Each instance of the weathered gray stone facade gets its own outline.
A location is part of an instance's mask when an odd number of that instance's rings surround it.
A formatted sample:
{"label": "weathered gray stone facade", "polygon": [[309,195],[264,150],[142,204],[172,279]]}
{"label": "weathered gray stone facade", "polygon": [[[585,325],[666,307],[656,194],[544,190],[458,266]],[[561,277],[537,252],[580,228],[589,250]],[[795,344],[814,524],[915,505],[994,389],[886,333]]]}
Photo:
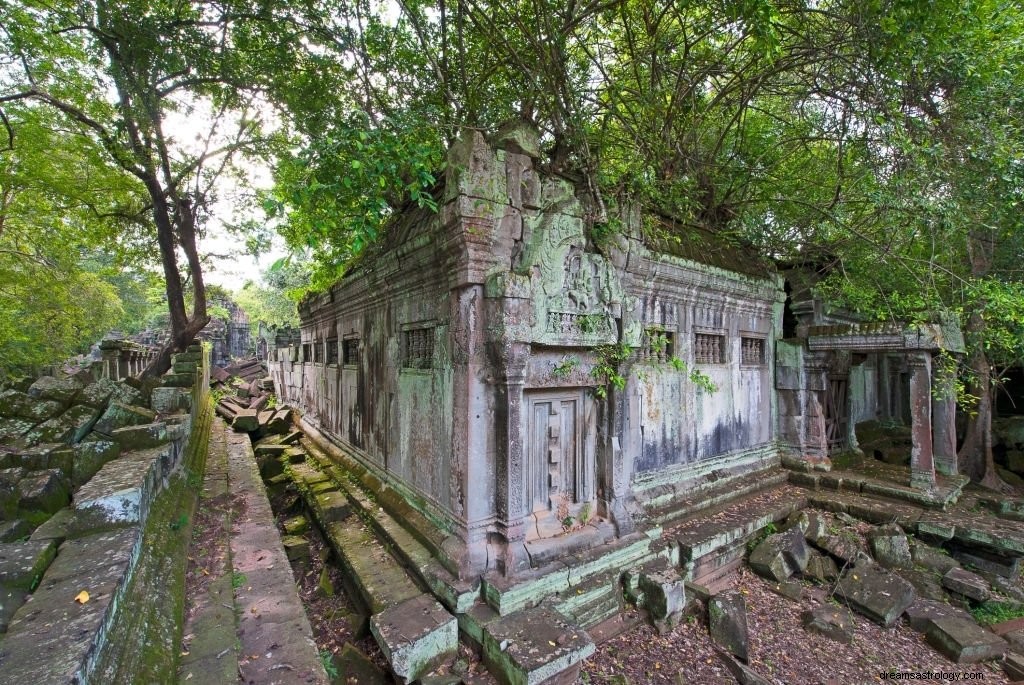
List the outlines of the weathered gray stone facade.
{"label": "weathered gray stone facade", "polygon": [[[586,210],[570,180],[540,172],[535,133],[512,126],[489,142],[478,132],[467,132],[450,152],[438,213],[412,209],[329,291],[301,303],[301,342],[274,349],[269,365],[280,399],[301,409],[307,421],[356,458],[448,535],[445,561],[465,578],[490,570],[512,576],[549,559],[631,532],[646,512],[685,496],[694,484],[777,464],[774,340],[779,336],[784,298],[781,278],[759,260],[742,260],[715,243],[656,250],[639,213],[622,212],[622,232],[598,249],[587,229]],[[711,393],[689,380],[690,369],[706,374],[718,389]],[[622,345],[630,355],[619,364],[613,358]],[[625,378],[619,388],[602,368]]]}

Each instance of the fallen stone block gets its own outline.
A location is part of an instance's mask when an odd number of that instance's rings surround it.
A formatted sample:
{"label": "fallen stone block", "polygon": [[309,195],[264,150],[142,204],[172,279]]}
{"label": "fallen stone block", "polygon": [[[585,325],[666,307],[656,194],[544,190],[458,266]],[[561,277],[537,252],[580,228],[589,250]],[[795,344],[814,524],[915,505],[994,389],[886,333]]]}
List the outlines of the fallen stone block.
{"label": "fallen stone block", "polygon": [[985,602],[991,594],[991,589],[988,583],[979,575],[960,568],[953,568],[942,577],[942,586],[949,590],[978,602]]}
{"label": "fallen stone block", "polygon": [[111,440],[88,440],[72,446],[73,453],[71,468],[71,483],[73,489],[77,489],[88,481],[108,462],[120,456],[120,446]]}
{"label": "fallen stone block", "polygon": [[708,603],[709,632],[713,641],[746,664],[748,660],[749,644],[745,601],[739,592],[730,590],[713,596]]}
{"label": "fallen stone block", "polygon": [[820,538],[816,544],[822,550],[830,554],[845,565],[853,564],[869,560],[868,556],[861,547],[855,536],[835,535],[830,534]]}
{"label": "fallen stone block", "polygon": [[840,579],[837,588],[839,592],[855,610],[885,627],[891,626],[915,600],[915,593],[912,585],[897,575],[874,564],[861,564],[846,571]]}
{"label": "fallen stone block", "polygon": [[370,620],[370,630],[397,678],[403,683],[409,683],[456,656],[458,645],[458,624],[456,619],[430,595],[424,594],[405,601],[372,616]]}
{"label": "fallen stone block", "polygon": [[809,555],[804,536],[798,527],[793,527],[786,531],[768,536],[751,552],[748,563],[755,572],[769,580],[780,581],[787,580],[795,571],[803,571],[808,563]]}
{"label": "fallen stone block", "polygon": [[737,682],[741,685],[774,685],[773,682],[765,678],[748,666],[740,662],[727,652],[720,649],[716,649],[716,654],[723,662]]}
{"label": "fallen stone block", "polygon": [[335,682],[344,683],[358,683],[362,685],[390,685],[390,679],[372,660],[350,643],[346,643],[342,649],[341,653],[333,659],[339,676]]}
{"label": "fallen stone block", "polygon": [[27,440],[33,443],[74,443],[79,441],[87,435],[99,417],[99,410],[85,405],[74,405],[63,413],[38,425],[26,436]]}
{"label": "fallen stone block", "polygon": [[13,444],[24,439],[25,436],[32,430],[34,426],[33,422],[24,419],[16,418],[0,418],[0,444]]}
{"label": "fallen stone block", "polygon": [[163,422],[146,424],[115,429],[110,437],[118,444],[123,452],[149,449],[166,443],[168,439],[167,425]]}
{"label": "fallen stone block", "polygon": [[961,564],[991,574],[1010,579],[1015,579],[1021,574],[1021,557],[1006,557],[987,553],[980,550],[955,550],[953,555]]}
{"label": "fallen stone block", "polygon": [[309,560],[310,556],[309,541],[300,535],[287,535],[282,538],[282,542],[289,562]]}
{"label": "fallen stone block", "polygon": [[235,431],[242,432],[251,432],[255,431],[259,428],[258,413],[256,410],[244,408],[237,411],[232,427]]}
{"label": "fallen stone block", "polygon": [[1004,672],[1010,680],[1015,682],[1024,680],[1024,656],[1011,652],[1006,652],[1002,664]]}
{"label": "fallen stone block", "polygon": [[806,630],[821,634],[837,642],[848,644],[853,640],[855,626],[852,614],[844,608],[828,605],[820,605],[802,613],[801,620]]}
{"label": "fallen stone block", "polygon": [[32,526],[22,519],[15,519],[0,522],[0,542],[5,543],[18,541],[28,537],[32,531]]}
{"label": "fallen stone block", "polygon": [[56,469],[65,474],[70,473],[73,456],[73,451],[69,446],[59,443],[44,443],[17,452],[13,457],[12,461],[28,471],[40,471],[50,469]]}
{"label": "fallen stone block", "polygon": [[556,682],[571,682],[578,674],[581,662],[595,652],[595,645],[586,632],[553,609],[542,606],[521,610],[492,621],[483,630],[483,657],[491,672],[505,685],[538,685],[556,677],[564,679]]}
{"label": "fallen stone block", "polygon": [[190,388],[195,384],[196,378],[196,374],[192,373],[168,373],[161,377],[160,380],[163,387],[173,387]]}
{"label": "fallen stone block", "polygon": [[63,410],[63,405],[54,401],[33,398],[26,394],[12,389],[0,391],[0,417],[25,419],[33,423],[40,423],[57,415]]}
{"label": "fallen stone block", "polygon": [[190,410],[192,401],[191,394],[188,389],[176,387],[160,387],[152,389],[150,404],[153,410],[161,415],[172,414],[180,410]]}
{"label": "fallen stone block", "polygon": [[352,508],[347,498],[340,492],[336,490],[318,493],[313,500],[313,505],[318,514],[318,518],[321,522],[326,523],[339,522],[344,520],[350,516],[352,512]]}
{"label": "fallen stone block", "polygon": [[25,589],[0,587],[0,634],[5,633],[7,631],[11,621],[18,610],[24,603],[30,593]]}
{"label": "fallen stone block", "polygon": [[971,615],[966,611],[960,608],[941,601],[918,598],[904,612],[910,627],[914,630],[925,634],[935,620],[947,618],[958,618],[972,621]]}
{"label": "fallen stone block", "polygon": [[80,380],[72,377],[65,377],[59,378],[51,376],[43,376],[36,380],[29,388],[27,393],[31,398],[55,401],[64,406],[69,406],[84,386]]}
{"label": "fallen stone block", "polygon": [[673,566],[660,569],[641,570],[638,580],[639,590],[644,594],[644,605],[656,623],[662,622],[668,626],[674,626],[681,617],[686,605],[685,583],[683,579]]}
{"label": "fallen stone block", "polygon": [[915,564],[943,575],[953,568],[957,568],[961,565],[956,560],[944,551],[921,542],[917,541],[912,547],[912,558]]}
{"label": "fallen stone block", "polygon": [[1003,639],[991,632],[982,628],[971,620],[953,617],[934,620],[926,633],[927,642],[956,663],[975,663],[997,658],[1006,651],[1007,644]]}
{"label": "fallen stone block", "polygon": [[913,586],[918,597],[942,602],[948,601],[948,596],[941,584],[941,576],[933,572],[917,569],[895,569],[894,572]]}
{"label": "fallen stone block", "polygon": [[96,423],[93,429],[97,432],[106,435],[111,435],[115,429],[153,423],[157,418],[157,413],[143,406],[128,405],[115,401],[110,404]]}
{"label": "fallen stone block", "polygon": [[792,580],[787,580],[776,582],[767,582],[768,589],[780,596],[794,601],[799,602],[803,599],[803,586],[800,582]]}
{"label": "fallen stone block", "polygon": [[868,539],[872,554],[875,560],[885,568],[893,569],[897,568],[908,569],[914,567],[908,537],[898,525],[889,524],[872,530],[868,535]]}
{"label": "fallen stone block", "polygon": [[57,470],[46,470],[28,474],[18,482],[19,508],[24,510],[42,512],[53,514],[68,504],[70,500],[70,493],[67,481],[63,474]]}
{"label": "fallen stone block", "polygon": [[5,543],[0,544],[0,587],[12,589],[34,590],[57,554],[57,544],[51,540],[30,541]]}
{"label": "fallen stone block", "polygon": [[805,576],[812,579],[821,584],[827,584],[835,580],[839,577],[839,570],[833,559],[815,550],[810,554],[807,566],[804,572]]}

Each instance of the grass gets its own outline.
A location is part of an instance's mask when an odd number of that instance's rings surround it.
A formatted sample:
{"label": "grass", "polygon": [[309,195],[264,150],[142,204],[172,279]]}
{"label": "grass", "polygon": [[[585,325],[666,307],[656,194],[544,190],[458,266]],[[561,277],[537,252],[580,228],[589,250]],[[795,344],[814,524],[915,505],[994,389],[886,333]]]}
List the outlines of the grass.
{"label": "grass", "polygon": [[334,679],[338,677],[339,673],[334,661],[332,653],[328,650],[324,649],[319,651],[319,658],[329,678]]}
{"label": "grass", "polygon": [[237,589],[241,587],[247,580],[247,576],[245,574],[238,571],[233,571],[231,584],[233,589]]}
{"label": "grass", "polygon": [[1013,602],[985,602],[972,609],[971,612],[976,621],[980,624],[993,624],[1024,617],[1024,604]]}

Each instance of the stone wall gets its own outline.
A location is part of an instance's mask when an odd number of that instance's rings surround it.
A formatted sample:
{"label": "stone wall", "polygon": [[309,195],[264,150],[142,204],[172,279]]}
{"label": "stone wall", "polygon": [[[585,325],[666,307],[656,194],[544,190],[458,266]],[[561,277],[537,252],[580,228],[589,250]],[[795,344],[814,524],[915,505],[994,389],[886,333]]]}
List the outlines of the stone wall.
{"label": "stone wall", "polygon": [[[781,321],[782,284],[770,269],[735,269],[650,249],[639,212],[621,212],[622,234],[598,249],[588,231],[587,208],[569,179],[539,172],[536,134],[524,127],[509,127],[489,141],[469,131],[451,150],[438,213],[415,209],[401,216],[337,286],[300,304],[301,342],[275,349],[269,366],[280,399],[300,408],[311,422],[451,535],[451,552],[466,575],[491,567],[513,574],[529,563],[528,545],[562,533],[561,517],[598,515],[620,535],[631,530],[639,501],[695,470],[758,466],[774,457],[774,340]],[[691,368],[708,376],[718,389],[710,393],[688,380]],[[622,345],[629,358],[615,358]]]}

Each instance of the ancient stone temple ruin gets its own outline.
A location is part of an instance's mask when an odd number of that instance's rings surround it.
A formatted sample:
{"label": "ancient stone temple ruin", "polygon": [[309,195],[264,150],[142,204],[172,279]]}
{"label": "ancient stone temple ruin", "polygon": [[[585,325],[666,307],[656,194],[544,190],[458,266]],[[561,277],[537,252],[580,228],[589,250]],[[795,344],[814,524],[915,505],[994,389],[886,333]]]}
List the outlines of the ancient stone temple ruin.
{"label": "ancient stone temple ruin", "polygon": [[[587,211],[572,180],[540,171],[536,133],[513,125],[489,141],[477,132],[467,133],[451,151],[437,212],[412,208],[391,225],[384,237],[331,290],[301,303],[301,343],[277,348],[269,365],[281,400],[300,408],[306,424],[347,453],[445,534],[440,561],[463,579],[489,572],[511,578],[562,557],[630,535],[650,514],[684,500],[706,484],[777,465],[775,351],[785,298],[782,279],[767,262],[700,231],[681,243],[657,239],[661,220],[624,209],[615,237],[605,238],[588,231]],[[709,379],[714,389],[690,379],[693,370]]]}

